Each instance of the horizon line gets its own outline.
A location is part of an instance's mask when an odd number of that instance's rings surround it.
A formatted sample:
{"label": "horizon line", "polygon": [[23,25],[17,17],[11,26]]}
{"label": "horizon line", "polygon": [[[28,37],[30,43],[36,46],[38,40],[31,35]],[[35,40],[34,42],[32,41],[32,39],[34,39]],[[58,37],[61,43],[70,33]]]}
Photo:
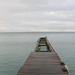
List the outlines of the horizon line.
{"label": "horizon line", "polygon": [[[34,31],[37,32],[55,32],[53,33],[58,32],[62,33],[65,32],[63,33],[67,32],[67,33],[71,32],[75,32],[75,31]],[[21,32],[0,32],[1,33],[21,33]],[[22,34],[23,33],[25,32],[22,32]],[[28,31],[27,30],[27,32],[28,32]],[[30,32],[31,32],[31,31],[30,30]]]}

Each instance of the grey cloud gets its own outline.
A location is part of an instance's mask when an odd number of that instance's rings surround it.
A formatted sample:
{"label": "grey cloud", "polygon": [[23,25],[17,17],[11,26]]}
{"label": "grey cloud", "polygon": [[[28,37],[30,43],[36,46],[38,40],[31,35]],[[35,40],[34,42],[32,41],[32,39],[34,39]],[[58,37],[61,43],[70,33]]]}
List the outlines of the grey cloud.
{"label": "grey cloud", "polygon": [[32,31],[32,30],[36,31],[37,30],[38,32],[38,28],[39,28],[41,32],[42,28],[45,30],[55,30],[53,29],[58,30],[74,30],[75,26],[75,1],[73,0],[0,0],[0,31]]}
{"label": "grey cloud", "polygon": [[[68,0],[61,0],[63,1],[59,0],[21,0],[17,1],[18,0],[11,2],[13,3],[8,4],[8,6],[10,10],[9,11],[14,13],[17,12],[15,13],[22,12],[35,12],[39,11],[40,12],[44,12],[49,11],[47,12],[55,11],[53,12],[58,11],[62,11],[71,10],[75,10],[75,2],[72,3],[68,2]],[[72,2],[72,0],[70,1]]]}

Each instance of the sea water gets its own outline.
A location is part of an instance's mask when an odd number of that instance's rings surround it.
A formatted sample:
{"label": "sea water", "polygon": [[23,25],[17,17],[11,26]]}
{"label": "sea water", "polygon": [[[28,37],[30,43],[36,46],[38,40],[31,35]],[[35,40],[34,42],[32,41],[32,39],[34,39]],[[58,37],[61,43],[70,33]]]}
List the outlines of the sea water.
{"label": "sea water", "polygon": [[48,39],[52,46],[63,62],[66,62],[64,63],[68,66],[69,70],[69,73],[70,71],[71,75],[75,75],[75,33],[73,32],[67,32],[69,33],[63,32],[65,33],[59,32],[61,33],[57,32],[59,33],[49,32],[13,32],[15,33],[9,32],[11,33],[0,33],[0,75],[16,75],[20,68],[21,67],[22,67],[25,61],[31,52],[33,52],[36,46],[37,40],[41,37],[45,37],[46,35]]}

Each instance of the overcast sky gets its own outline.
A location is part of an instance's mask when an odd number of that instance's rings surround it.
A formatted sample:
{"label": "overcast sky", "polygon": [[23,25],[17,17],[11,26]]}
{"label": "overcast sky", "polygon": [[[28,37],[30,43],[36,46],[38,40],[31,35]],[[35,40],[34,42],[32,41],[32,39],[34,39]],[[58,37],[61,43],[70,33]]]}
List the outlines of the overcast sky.
{"label": "overcast sky", "polygon": [[59,31],[75,31],[75,0],[0,0],[0,32],[36,32],[34,31],[38,32],[37,31],[41,32],[39,31],[45,32],[50,31],[50,32],[54,31],[52,32]]}

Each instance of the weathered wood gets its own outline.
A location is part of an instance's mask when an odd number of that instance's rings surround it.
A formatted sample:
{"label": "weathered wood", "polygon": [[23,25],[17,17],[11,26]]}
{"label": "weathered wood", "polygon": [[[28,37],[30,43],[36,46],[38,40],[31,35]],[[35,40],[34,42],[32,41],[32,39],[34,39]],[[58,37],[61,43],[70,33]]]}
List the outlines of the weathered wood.
{"label": "weathered wood", "polygon": [[[65,65],[61,65],[60,62],[61,64],[61,60],[58,55],[54,50],[51,45],[48,41],[47,38],[42,38],[42,39],[41,41],[41,37],[37,43],[37,45],[33,53],[32,51],[29,56],[23,66],[24,67],[21,67],[17,74],[18,75],[68,75],[70,74],[66,71],[65,73],[62,69]],[[43,40],[45,44],[46,45],[42,44],[44,45],[42,46],[48,45],[51,51],[51,52],[46,51],[48,52],[36,52],[38,45],[39,47],[39,42],[43,43]],[[46,44],[45,42],[46,40]],[[41,43],[40,45],[42,45]]]}
{"label": "weathered wood", "polygon": [[20,73],[16,74],[19,75],[69,75],[67,74],[29,74],[27,73],[28,74]]}
{"label": "weathered wood", "polygon": [[[44,51],[43,53],[37,52],[36,54],[35,52],[32,52],[26,61],[25,64],[23,65],[23,67],[21,67],[17,75],[23,75],[24,74],[24,75],[30,75],[30,74],[33,74],[34,75],[34,74],[36,75],[39,74],[39,75],[46,74],[47,75],[47,74],[50,74],[50,75],[68,75],[68,72],[64,72],[64,71],[62,71],[62,67],[64,67],[64,65],[60,65],[60,62],[61,62],[60,58],[58,58],[58,55],[56,53],[52,53],[52,54],[47,52],[45,53]],[[45,57],[44,55],[46,55]],[[54,62],[55,64],[53,64]],[[35,63],[35,62],[37,62]],[[51,54],[51,55],[50,54]],[[53,55],[52,55],[53,54]],[[48,56],[47,56],[48,55]]]}
{"label": "weathered wood", "polygon": [[37,40],[37,45],[34,51],[35,53],[36,51],[36,50],[39,44],[40,40],[40,37],[38,41]]}

